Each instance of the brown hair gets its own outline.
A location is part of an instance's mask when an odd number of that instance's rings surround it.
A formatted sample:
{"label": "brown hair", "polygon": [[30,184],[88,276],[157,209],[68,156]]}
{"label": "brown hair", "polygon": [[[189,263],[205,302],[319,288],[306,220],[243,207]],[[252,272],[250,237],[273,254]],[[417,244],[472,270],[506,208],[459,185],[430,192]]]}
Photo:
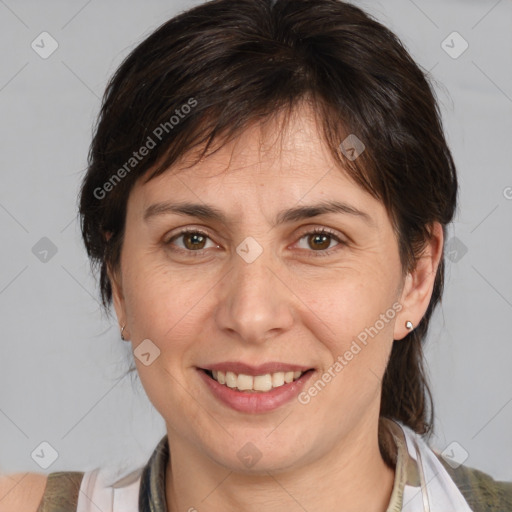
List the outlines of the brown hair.
{"label": "brown hair", "polygon": [[[304,99],[313,106],[325,140],[338,162],[355,181],[385,205],[397,235],[404,276],[412,267],[430,235],[431,223],[438,221],[445,227],[452,219],[456,207],[457,181],[454,163],[443,133],[438,107],[429,81],[394,34],[356,6],[336,0],[214,0],[188,10],[163,24],[129,54],[108,84],[89,154],[88,169],[82,184],[80,206],[82,235],[94,271],[99,267],[102,302],[107,311],[113,295],[107,269],[118,269],[123,238],[127,199],[135,181],[144,176],[147,181],[165,171],[180,158],[202,147],[198,160],[213,146],[221,147],[251,123],[271,119],[279,113],[289,113]],[[438,268],[432,298],[424,318],[402,342],[395,341],[382,384],[381,415],[396,419],[421,434],[433,433],[433,403],[424,369],[422,347],[433,310],[443,294],[444,257]],[[367,147],[357,159],[347,158],[339,145],[350,134],[355,134]]]}

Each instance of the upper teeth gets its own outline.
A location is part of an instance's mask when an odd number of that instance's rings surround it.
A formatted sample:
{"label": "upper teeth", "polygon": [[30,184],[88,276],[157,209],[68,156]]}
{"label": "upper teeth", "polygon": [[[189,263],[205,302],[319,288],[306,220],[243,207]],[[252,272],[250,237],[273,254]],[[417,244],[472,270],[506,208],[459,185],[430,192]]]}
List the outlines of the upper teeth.
{"label": "upper teeth", "polygon": [[230,371],[226,372],[214,370],[212,372],[213,378],[221,384],[226,385],[231,388],[237,388],[241,391],[268,391],[273,388],[280,387],[286,383],[290,383],[300,377],[303,372],[299,371],[279,372],[268,374],[255,376],[251,376],[243,374],[236,374]]}

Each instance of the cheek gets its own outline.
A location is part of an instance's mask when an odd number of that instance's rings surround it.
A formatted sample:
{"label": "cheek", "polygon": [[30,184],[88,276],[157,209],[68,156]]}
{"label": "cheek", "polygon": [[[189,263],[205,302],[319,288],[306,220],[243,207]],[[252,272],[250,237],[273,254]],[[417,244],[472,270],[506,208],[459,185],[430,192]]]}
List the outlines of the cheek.
{"label": "cheek", "polygon": [[324,396],[325,400],[341,401],[347,404],[357,397],[366,404],[380,394],[379,384],[386,367],[393,341],[393,330],[396,314],[402,308],[391,290],[392,273],[376,272],[371,279],[364,278],[354,271],[349,277],[347,272],[344,279],[309,288],[304,285],[303,292],[308,298],[305,302],[310,306],[303,317],[304,324],[322,344],[325,353],[321,356],[322,366],[322,374],[325,380],[332,380],[333,384],[328,386],[330,390]]}
{"label": "cheek", "polygon": [[125,294],[127,315],[131,322],[133,334],[142,339],[147,338],[153,339],[156,344],[163,344],[170,338],[175,338],[180,331],[193,328],[194,318],[201,310],[200,300],[205,291],[205,283],[196,277],[192,279],[187,277],[190,273],[171,272],[166,265],[154,265],[141,259],[138,263],[131,262],[130,270],[123,283]]}
{"label": "cheek", "polygon": [[124,267],[131,270],[124,275],[123,284],[125,295],[127,316],[130,320],[131,337],[134,351],[143,340],[149,339],[159,350],[158,356],[147,366],[134,357],[139,377],[154,406],[162,412],[170,408],[186,410],[188,393],[183,393],[183,387],[186,377],[183,372],[193,361],[193,352],[194,346],[191,340],[198,338],[198,330],[202,324],[198,319],[198,315],[204,314],[199,289],[200,282],[186,280],[183,273],[172,272],[165,266],[158,264],[153,266],[150,261],[135,258]]}
{"label": "cheek", "polygon": [[313,287],[310,281],[303,284],[297,295],[304,298],[304,303],[309,306],[311,324],[324,327],[339,339],[340,334],[343,338],[356,336],[367,327],[373,326],[380,317],[388,313],[384,327],[379,322],[380,330],[388,330],[396,313],[393,305],[397,299],[392,291],[396,286],[392,276],[393,272],[380,272],[374,275],[357,271],[345,272],[343,278],[326,281],[317,281]]}

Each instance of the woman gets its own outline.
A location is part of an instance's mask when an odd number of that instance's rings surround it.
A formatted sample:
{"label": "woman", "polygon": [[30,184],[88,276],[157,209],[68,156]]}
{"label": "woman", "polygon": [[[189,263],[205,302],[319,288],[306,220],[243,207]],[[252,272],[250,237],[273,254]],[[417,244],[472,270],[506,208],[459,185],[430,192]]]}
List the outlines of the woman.
{"label": "woman", "polygon": [[433,425],[433,407],[423,367],[422,344],[443,289],[443,241],[456,207],[457,183],[455,167],[442,130],[436,103],[426,78],[394,35],[359,9],[337,0],[217,0],[199,6],[167,22],[135,49],[118,70],[107,89],[79,199],[83,238],[90,258],[99,269],[104,307],[114,304],[122,338],[132,344],[138,373],[148,396],[165,421],[167,431],[145,467],[127,475],[98,471],[52,473],[27,499],[17,502],[18,510],[136,511],[303,510],[431,511],[512,510],[512,485],[461,465],[456,470],[426,444]]}

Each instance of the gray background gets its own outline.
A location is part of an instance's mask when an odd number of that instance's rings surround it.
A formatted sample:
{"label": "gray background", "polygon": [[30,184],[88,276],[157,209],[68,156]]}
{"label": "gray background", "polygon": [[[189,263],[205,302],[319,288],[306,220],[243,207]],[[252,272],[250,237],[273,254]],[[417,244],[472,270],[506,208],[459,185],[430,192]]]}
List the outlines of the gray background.
{"label": "gray background", "polygon": [[[136,466],[144,463],[165,431],[164,422],[149,402],[138,379],[122,378],[132,357],[128,345],[120,341],[117,322],[102,315],[97,300],[98,294],[80,238],[76,214],[77,192],[84,168],[93,124],[106,83],[125,55],[156,27],[179,11],[200,2],[180,1],[28,1],[0,0],[0,141],[0,227],[2,235],[0,277],[1,352],[0,357],[0,472],[86,470],[106,464]],[[460,210],[450,232],[451,237],[444,303],[434,318],[427,348],[437,414],[434,445],[442,450],[455,441],[455,456],[469,454],[465,464],[482,469],[497,478],[512,480],[512,338],[510,333],[512,314],[512,9],[511,0],[380,0],[356,2],[397,32],[416,60],[435,78],[447,134],[453,151],[461,181]],[[49,32],[60,46],[45,60],[30,47],[43,30]],[[57,459],[46,469],[37,465],[30,455],[45,440],[59,453]],[[470,45],[456,60],[447,54],[441,43],[456,30]],[[447,41],[454,52],[461,49],[461,40]],[[47,236],[58,252],[40,252],[49,246]]]}

